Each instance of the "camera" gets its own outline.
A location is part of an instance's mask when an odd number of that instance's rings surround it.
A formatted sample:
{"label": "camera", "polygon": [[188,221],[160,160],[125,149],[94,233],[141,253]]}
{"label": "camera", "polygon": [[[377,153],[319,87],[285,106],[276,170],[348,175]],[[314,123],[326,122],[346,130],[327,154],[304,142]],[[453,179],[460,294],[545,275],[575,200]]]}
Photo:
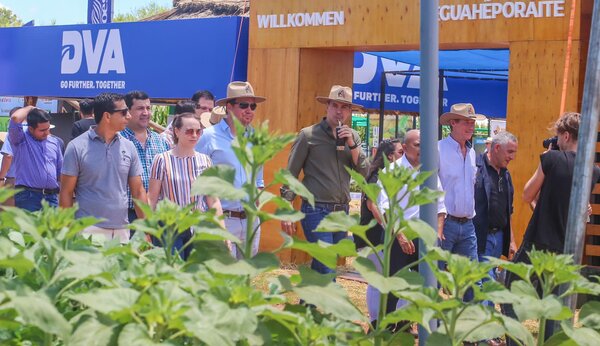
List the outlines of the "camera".
{"label": "camera", "polygon": [[543,140],[543,147],[546,149],[548,149],[551,144],[552,146],[552,150],[559,150],[558,144],[558,137],[556,136],[549,138]]}

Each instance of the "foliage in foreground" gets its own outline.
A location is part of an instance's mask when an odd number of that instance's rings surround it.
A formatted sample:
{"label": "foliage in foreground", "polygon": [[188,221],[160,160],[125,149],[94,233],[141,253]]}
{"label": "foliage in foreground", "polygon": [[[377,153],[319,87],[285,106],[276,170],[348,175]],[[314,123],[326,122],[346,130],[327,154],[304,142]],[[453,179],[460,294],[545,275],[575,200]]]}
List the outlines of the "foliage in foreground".
{"label": "foliage in foreground", "polygon": [[[366,249],[357,254],[352,242],[346,239],[338,244],[312,243],[285,236],[282,247],[304,251],[331,267],[335,267],[337,256],[357,256],[355,267],[369,283],[384,293],[391,293],[409,302],[405,308],[388,315],[381,309],[378,326],[367,336],[357,321],[368,322],[332,277],[301,268],[298,275],[276,277],[266,293],[251,286],[252,278],[278,268],[280,263],[274,253],[251,254],[251,243],[258,230],[250,223],[243,243],[222,229],[214,212],[200,213],[162,201],[155,212],[144,206],[149,218],[135,222],[136,235],[128,245],[80,236],[79,232],[96,220],[74,218],[74,209],[45,209],[33,215],[15,208],[8,208],[0,214],[0,344],[17,345],[335,345],[412,344],[412,337],[403,330],[392,335],[385,326],[401,321],[412,321],[428,329],[432,320],[438,320],[441,326],[427,339],[430,345],[460,345],[464,341],[482,340],[507,334],[527,345],[535,344],[535,339],[519,322],[533,319],[562,321],[563,329],[545,345],[588,345],[600,338],[600,302],[589,302],[580,311],[581,328],[573,328],[569,322],[572,312],[563,306],[555,289],[560,284],[567,284],[562,296],[577,293],[600,295],[600,286],[583,278],[569,256],[558,256],[536,251],[531,253],[532,265],[514,264],[496,260],[488,264],[473,263],[465,258],[447,253],[435,247],[436,233],[421,221],[405,220],[395,202],[389,214],[384,245]],[[241,200],[250,219],[298,221],[304,216],[283,199],[250,183],[237,190],[233,185],[233,171],[216,166],[201,177],[195,187],[197,193]],[[442,296],[437,288],[425,287],[419,275],[408,270],[389,276],[389,249],[399,231],[411,239],[421,239],[429,250],[423,260],[429,264],[441,286],[449,295]],[[234,142],[236,154],[245,165],[247,176],[254,182],[261,167],[293,139],[288,135],[270,135],[264,124],[251,133],[239,136]],[[388,196],[407,194],[412,205],[428,204],[439,193],[425,189],[414,191],[429,174],[389,167],[380,177]],[[334,212],[318,226],[321,231],[347,231],[364,238],[367,226],[360,226],[357,218]],[[509,290],[494,282],[488,282],[480,289],[476,284],[493,265],[500,265],[523,278]],[[193,253],[186,263],[169,250],[175,236],[194,225]],[[275,173],[274,184],[283,183],[313,204],[313,196],[285,170]],[[518,320],[513,320],[481,305],[484,300],[514,304]],[[369,197],[375,196],[381,188],[353,174],[354,178]],[[230,256],[224,240],[232,241],[246,258],[238,262]],[[384,269],[380,274],[366,257],[370,252],[381,252],[379,259]],[[163,240],[165,248],[155,248],[144,240],[147,233]],[[531,286],[532,273],[542,279],[544,290],[538,293]],[[290,304],[283,295],[289,292],[297,294],[306,304]],[[461,297],[468,288],[475,289],[475,301],[463,304]],[[438,270],[435,264],[439,259],[448,262],[448,271]],[[12,192],[0,189],[0,200],[6,199]],[[382,295],[381,306],[385,305],[386,296]],[[238,124],[238,133],[245,134]]]}

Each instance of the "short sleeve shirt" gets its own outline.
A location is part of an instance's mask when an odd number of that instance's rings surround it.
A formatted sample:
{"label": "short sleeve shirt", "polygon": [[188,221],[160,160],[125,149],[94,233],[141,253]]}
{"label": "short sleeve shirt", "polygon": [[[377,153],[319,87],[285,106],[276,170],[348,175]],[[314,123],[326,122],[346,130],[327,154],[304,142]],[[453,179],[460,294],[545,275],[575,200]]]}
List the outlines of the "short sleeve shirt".
{"label": "short sleeve shirt", "polygon": [[74,176],[78,178],[75,190],[75,197],[79,207],[76,213],[76,218],[91,216],[105,220],[96,225],[103,228],[124,228],[128,223],[128,208],[127,191],[129,177],[142,176],[142,169],[137,152],[133,143],[118,135],[109,143],[105,142],[103,138],[97,135],[94,125],[89,131],[71,141],[66,149],[62,174],[69,176]]}
{"label": "short sleeve shirt", "polygon": [[186,206],[190,204],[195,204],[195,209],[204,211],[208,209],[204,197],[191,194],[192,185],[204,170],[212,166],[212,162],[208,156],[196,152],[194,156],[190,157],[176,157],[171,150],[157,155],[154,160],[149,178],[161,181],[161,187],[159,199],[167,199],[181,206]]}

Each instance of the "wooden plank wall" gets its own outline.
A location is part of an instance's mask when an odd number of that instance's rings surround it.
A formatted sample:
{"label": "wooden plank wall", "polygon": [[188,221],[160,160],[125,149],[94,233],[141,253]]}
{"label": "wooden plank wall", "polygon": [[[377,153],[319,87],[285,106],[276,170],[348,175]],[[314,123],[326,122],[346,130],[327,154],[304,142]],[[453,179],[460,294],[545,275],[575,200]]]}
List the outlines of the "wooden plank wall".
{"label": "wooden plank wall", "polygon": [[[513,224],[513,232],[519,245],[532,213],[531,209],[522,199],[523,188],[525,184],[533,174],[539,164],[539,156],[544,150],[542,146],[542,140],[555,135],[547,129],[559,118],[559,112],[562,88],[562,74],[564,69],[566,41],[528,41],[526,42],[513,42],[510,46],[510,58],[507,112],[507,130],[516,135],[519,141],[519,146],[516,158],[508,167],[511,172],[515,189]],[[569,77],[566,110],[577,110],[579,93],[579,59],[572,59]],[[578,41],[573,43],[574,56],[578,55],[580,45]]]}
{"label": "wooden plank wall", "polygon": [[[325,114],[325,106],[315,100],[316,96],[327,96],[333,84],[352,85],[353,51],[314,49],[250,49],[248,78],[254,87],[256,95],[267,95],[267,101],[260,105],[260,110],[257,114],[257,121],[269,120],[272,130],[284,133],[294,133],[319,121]],[[268,222],[263,225],[260,248],[264,251],[271,251],[278,248],[284,239],[278,234],[281,230],[279,222]],[[289,147],[265,166],[265,182],[272,181],[274,173],[278,170],[286,167],[289,151]],[[305,263],[310,259],[305,253],[298,251],[283,251],[280,255],[281,261],[292,263]],[[271,193],[279,194],[279,185],[270,189]],[[299,222],[297,228],[299,237],[304,238]],[[299,199],[294,203],[299,210],[300,204]]]}

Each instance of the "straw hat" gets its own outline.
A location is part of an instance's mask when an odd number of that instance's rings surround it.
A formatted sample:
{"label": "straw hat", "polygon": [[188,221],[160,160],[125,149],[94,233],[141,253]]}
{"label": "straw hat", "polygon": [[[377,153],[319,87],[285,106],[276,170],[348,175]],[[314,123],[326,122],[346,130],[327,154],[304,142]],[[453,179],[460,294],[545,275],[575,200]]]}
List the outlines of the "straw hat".
{"label": "straw hat", "polygon": [[440,118],[440,125],[450,125],[450,120],[461,120],[465,119],[478,120],[486,120],[486,115],[476,114],[473,105],[469,103],[460,103],[452,105],[450,112],[444,113]]}
{"label": "straw hat", "polygon": [[246,82],[235,81],[228,84],[227,91],[227,97],[219,100],[216,103],[217,106],[224,106],[228,101],[239,98],[254,98],[256,103],[264,102],[267,99],[264,97],[256,96],[252,87],[250,83]]}
{"label": "straw hat", "polygon": [[338,85],[331,86],[329,97],[320,96],[316,97],[317,101],[321,103],[327,104],[329,101],[333,101],[342,103],[349,104],[354,108],[362,108],[362,106],[352,102],[352,90],[350,87],[346,87]]}
{"label": "straw hat", "polygon": [[200,117],[200,121],[203,127],[206,128],[210,127],[217,124],[222,119],[227,117],[226,108],[222,106],[218,106],[213,108],[212,112],[206,112],[202,113]]}

